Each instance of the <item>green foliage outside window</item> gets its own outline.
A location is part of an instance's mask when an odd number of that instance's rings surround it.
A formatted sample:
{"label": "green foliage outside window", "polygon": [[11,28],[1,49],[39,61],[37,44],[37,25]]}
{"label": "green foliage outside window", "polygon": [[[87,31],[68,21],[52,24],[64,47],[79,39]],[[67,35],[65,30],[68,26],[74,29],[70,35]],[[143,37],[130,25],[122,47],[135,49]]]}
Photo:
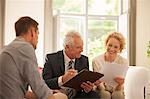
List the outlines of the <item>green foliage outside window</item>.
{"label": "green foliage outside window", "polygon": [[53,9],[58,10],[62,13],[83,13],[84,12],[83,9],[84,11],[84,6],[83,5],[85,1],[86,0],[53,0]]}
{"label": "green foliage outside window", "polygon": [[147,51],[147,56],[150,57],[150,42],[149,40],[148,44],[147,48],[148,46]]}

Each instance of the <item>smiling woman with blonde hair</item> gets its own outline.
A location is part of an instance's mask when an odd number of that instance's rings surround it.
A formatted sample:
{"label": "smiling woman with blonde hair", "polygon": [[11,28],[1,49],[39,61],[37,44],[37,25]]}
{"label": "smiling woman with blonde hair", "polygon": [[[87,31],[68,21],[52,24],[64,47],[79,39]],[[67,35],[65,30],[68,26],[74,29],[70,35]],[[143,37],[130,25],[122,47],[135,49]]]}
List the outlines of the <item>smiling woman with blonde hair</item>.
{"label": "smiling woman with blonde hair", "polygon": [[[121,33],[117,32],[112,32],[114,33],[110,33],[106,39],[105,44],[106,51],[105,53],[98,56],[94,58],[92,62],[93,70],[93,71],[98,72],[100,72],[101,68],[103,67],[105,63],[110,63],[114,64],[112,63],[121,64],[123,66],[128,66],[128,63],[127,59],[124,58],[120,55],[119,55],[125,47],[125,39]],[[118,76],[114,78],[114,80],[117,84],[117,86],[113,87],[108,84],[103,82],[98,85],[97,84],[97,88],[101,97],[101,99],[124,99],[124,95],[123,88],[124,78],[120,77],[118,77]]]}

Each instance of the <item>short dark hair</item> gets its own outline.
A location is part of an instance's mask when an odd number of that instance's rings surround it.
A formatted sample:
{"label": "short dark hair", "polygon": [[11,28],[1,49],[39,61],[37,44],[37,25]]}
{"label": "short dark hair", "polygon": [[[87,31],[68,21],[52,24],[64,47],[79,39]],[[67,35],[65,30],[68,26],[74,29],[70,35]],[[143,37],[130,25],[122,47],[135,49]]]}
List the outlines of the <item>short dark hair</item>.
{"label": "short dark hair", "polygon": [[15,22],[15,26],[16,36],[19,36],[26,33],[27,32],[29,28],[34,27],[36,29],[38,29],[38,24],[35,20],[30,17],[26,16],[23,16],[25,17],[21,17],[18,21]]}

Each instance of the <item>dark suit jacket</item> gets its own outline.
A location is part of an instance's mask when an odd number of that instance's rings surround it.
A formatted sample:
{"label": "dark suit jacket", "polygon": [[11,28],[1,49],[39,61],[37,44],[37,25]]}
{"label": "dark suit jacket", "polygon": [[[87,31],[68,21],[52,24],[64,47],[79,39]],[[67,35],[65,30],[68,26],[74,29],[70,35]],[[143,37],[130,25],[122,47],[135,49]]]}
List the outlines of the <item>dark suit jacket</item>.
{"label": "dark suit jacket", "polygon": [[[62,76],[63,74],[64,76],[65,71],[65,67],[64,58],[63,51],[58,51],[58,52],[50,54],[47,54],[47,58],[44,66],[42,76],[49,88],[54,89],[58,89],[60,88],[58,84],[58,77]],[[75,59],[75,66],[74,66],[76,70],[78,70],[79,73],[82,69],[88,69],[89,71],[89,64],[88,57],[87,57],[83,55],[81,55],[81,57],[77,59]]]}

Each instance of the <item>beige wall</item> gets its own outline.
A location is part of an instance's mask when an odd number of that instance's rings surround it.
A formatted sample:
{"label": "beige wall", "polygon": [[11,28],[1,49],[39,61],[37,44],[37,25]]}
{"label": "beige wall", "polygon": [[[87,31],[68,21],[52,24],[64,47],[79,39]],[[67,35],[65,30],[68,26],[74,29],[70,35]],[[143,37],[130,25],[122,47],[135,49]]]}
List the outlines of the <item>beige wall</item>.
{"label": "beige wall", "polygon": [[[39,24],[39,40],[38,45],[36,51],[38,60],[39,66],[43,66],[43,60],[46,53],[49,53],[53,51],[53,45],[55,45],[53,36],[52,25],[52,5],[52,0],[6,0],[6,2],[5,11],[6,9],[5,16],[5,24],[3,24],[3,31],[4,29],[3,33],[6,33],[4,34],[3,35],[3,45],[6,45],[10,43],[15,37],[15,35],[14,24],[19,17],[24,16],[29,16],[35,19]],[[0,8],[2,3],[2,1],[5,1],[5,0],[0,0]],[[1,22],[1,13],[0,15],[0,24]],[[1,25],[0,27],[0,32],[1,34],[2,33],[1,30]],[[0,40],[2,39],[2,37],[0,33]],[[44,47],[43,49],[43,45],[44,43]],[[1,41],[0,42],[1,45]]]}
{"label": "beige wall", "polygon": [[2,4],[2,0],[0,0],[0,50],[1,48],[2,44],[1,46],[2,40],[2,15],[1,17],[2,9],[1,11],[2,7],[1,9]]}
{"label": "beige wall", "polygon": [[5,3],[4,5],[5,0],[0,0],[0,50],[2,48],[3,44],[3,34],[4,30],[3,32],[4,24],[3,26],[4,22],[3,24],[4,20],[3,22],[4,18],[4,7]]}
{"label": "beige wall", "polygon": [[150,39],[150,12],[149,14],[150,10],[150,0],[137,0],[137,25],[136,32],[137,30],[136,41],[136,65],[141,65],[148,66],[150,69],[150,58],[148,59],[146,55],[146,53],[147,45],[146,45]]}
{"label": "beige wall", "polygon": [[[36,20],[39,24],[39,36],[38,45],[36,50],[36,54],[38,61],[39,66],[43,66],[44,58],[43,59],[44,55],[43,41],[44,37],[43,39],[44,33],[44,0],[6,0],[5,13],[5,22],[4,33],[6,34],[3,34],[3,40],[4,40],[3,44],[6,45],[10,43],[16,36],[15,33],[14,24],[20,17],[25,16],[29,16]],[[4,1],[2,0],[0,0],[0,1]]]}

